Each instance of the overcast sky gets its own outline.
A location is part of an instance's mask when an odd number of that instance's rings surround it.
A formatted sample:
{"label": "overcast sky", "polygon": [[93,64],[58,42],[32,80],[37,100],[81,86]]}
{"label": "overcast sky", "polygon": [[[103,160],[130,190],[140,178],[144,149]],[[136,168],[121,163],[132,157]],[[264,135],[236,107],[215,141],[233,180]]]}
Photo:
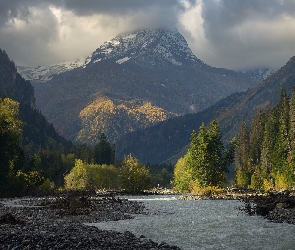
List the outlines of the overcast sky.
{"label": "overcast sky", "polygon": [[211,66],[227,68],[236,70],[267,67],[276,68],[283,66],[295,53],[295,0],[82,0],[0,0],[0,48],[6,51],[10,58],[15,61],[17,65],[33,66],[53,64],[61,61],[75,60],[89,55],[104,42],[121,33],[143,28],[176,27],[186,39],[194,54],[200,59]]}

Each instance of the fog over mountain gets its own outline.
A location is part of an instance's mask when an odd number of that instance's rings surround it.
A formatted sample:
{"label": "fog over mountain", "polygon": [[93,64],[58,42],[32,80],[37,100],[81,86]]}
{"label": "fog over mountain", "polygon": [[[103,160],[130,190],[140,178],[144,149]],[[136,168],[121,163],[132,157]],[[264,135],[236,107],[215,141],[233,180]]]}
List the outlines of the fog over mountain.
{"label": "fog over mountain", "polygon": [[155,29],[161,27],[171,28],[176,27],[186,39],[194,54],[208,65],[238,70],[270,68],[280,68],[295,52],[294,42],[295,38],[294,26],[295,22],[295,0],[237,0],[233,1],[217,0],[148,0],[124,0],[124,4],[119,0],[80,1],[76,0],[11,0],[0,2],[0,48],[5,49],[18,66],[28,66],[49,65],[66,61],[73,61],[87,56],[106,41],[121,33],[130,32],[145,28]]}

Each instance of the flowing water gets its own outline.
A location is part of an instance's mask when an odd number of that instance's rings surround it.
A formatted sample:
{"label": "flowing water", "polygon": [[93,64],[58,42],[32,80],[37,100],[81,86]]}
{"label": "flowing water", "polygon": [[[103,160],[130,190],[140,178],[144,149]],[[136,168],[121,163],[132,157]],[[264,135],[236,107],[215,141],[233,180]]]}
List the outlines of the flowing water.
{"label": "flowing water", "polygon": [[237,209],[244,204],[238,201],[216,200],[177,200],[176,197],[166,196],[146,196],[142,197],[128,197],[129,200],[134,200],[143,202],[150,215],[137,215],[134,219],[111,222],[93,223],[88,225],[94,225],[101,229],[118,231],[122,232],[129,231],[138,236],[143,235],[159,243],[163,241],[171,245],[176,245],[183,249],[284,249],[295,250],[295,225],[283,223],[272,223],[261,217],[257,216],[249,216]]}

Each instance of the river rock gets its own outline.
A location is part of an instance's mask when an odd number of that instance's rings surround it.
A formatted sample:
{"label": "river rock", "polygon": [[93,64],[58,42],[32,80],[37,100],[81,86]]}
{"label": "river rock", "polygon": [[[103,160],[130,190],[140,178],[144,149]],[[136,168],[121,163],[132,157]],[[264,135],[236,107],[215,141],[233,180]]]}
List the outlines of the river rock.
{"label": "river rock", "polygon": [[[98,197],[92,196],[80,198],[66,197],[61,197],[25,198],[14,200],[2,200],[1,203],[5,205],[0,207],[1,222],[0,239],[0,243],[1,249],[81,249],[85,250],[90,249],[180,249],[176,246],[171,246],[155,242],[142,236],[138,237],[127,231],[123,233],[101,230],[93,226],[88,226],[83,223],[90,222],[94,222],[132,218],[132,214],[141,213],[146,213],[143,204],[138,202],[125,200],[115,199],[112,197]],[[22,222],[24,223],[8,223],[12,221]]]}

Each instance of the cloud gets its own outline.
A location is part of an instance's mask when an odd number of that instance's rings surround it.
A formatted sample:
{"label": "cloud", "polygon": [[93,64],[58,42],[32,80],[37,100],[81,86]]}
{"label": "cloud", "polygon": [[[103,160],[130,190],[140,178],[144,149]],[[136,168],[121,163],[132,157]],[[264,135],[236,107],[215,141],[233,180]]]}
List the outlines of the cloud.
{"label": "cloud", "polygon": [[133,0],[124,0],[123,5],[121,0],[89,0],[85,1],[71,0],[12,0],[0,2],[0,48],[5,49],[10,57],[14,58],[18,64],[34,65],[54,63],[63,60],[72,60],[89,54],[105,41],[112,38],[120,33],[143,28],[174,27],[178,24],[178,12],[182,10],[182,3],[178,0],[151,0],[147,1]]}
{"label": "cloud", "polygon": [[193,52],[206,63],[212,66],[236,69],[272,67],[279,67],[286,63],[295,53],[295,0],[159,0],[85,0],[11,0],[0,2],[0,48],[6,50],[9,56],[19,65],[45,65],[67,60],[72,60],[87,56],[103,43],[121,33],[143,28],[176,27],[187,40]]}
{"label": "cloud", "polygon": [[239,69],[261,67],[277,67],[281,66],[291,57],[295,54],[295,47],[293,41],[295,41],[295,0],[269,0],[265,1],[249,0],[246,1],[240,0],[231,1],[227,0],[207,0],[202,2],[202,11],[204,35],[209,44],[208,47],[212,52],[207,58],[208,62],[217,66],[222,66],[226,60],[226,66],[230,68]]}

